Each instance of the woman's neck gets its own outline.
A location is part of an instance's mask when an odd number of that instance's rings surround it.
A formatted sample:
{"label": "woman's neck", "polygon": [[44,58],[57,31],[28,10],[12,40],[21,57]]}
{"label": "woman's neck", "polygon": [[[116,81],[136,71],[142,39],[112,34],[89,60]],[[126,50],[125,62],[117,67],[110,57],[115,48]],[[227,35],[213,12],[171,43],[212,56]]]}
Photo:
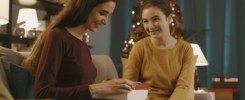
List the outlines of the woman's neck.
{"label": "woman's neck", "polygon": [[167,49],[172,48],[176,45],[177,41],[178,40],[171,36],[167,36],[169,37],[157,38],[151,38],[151,40],[152,44],[158,48],[163,49]]}
{"label": "woman's neck", "polygon": [[79,25],[81,26],[71,27],[65,27],[70,34],[82,41],[83,41],[83,35],[84,35],[86,31],[86,27],[85,29],[84,25]]}

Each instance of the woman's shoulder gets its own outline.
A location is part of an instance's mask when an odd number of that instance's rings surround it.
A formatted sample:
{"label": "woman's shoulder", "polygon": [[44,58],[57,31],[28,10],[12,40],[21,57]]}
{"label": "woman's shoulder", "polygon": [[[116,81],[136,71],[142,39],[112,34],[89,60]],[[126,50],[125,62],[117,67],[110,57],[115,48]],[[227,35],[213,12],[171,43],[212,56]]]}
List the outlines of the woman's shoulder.
{"label": "woman's shoulder", "polygon": [[144,37],[146,38],[143,38],[136,42],[135,45],[141,45],[148,44],[150,42],[150,38],[148,37]]}
{"label": "woman's shoulder", "polygon": [[179,46],[187,48],[191,48],[191,46],[189,42],[185,40],[181,39],[178,39],[178,42]]}
{"label": "woman's shoulder", "polygon": [[47,36],[46,37],[46,41],[51,42],[56,42],[54,41],[59,42],[67,39],[67,36],[65,30],[61,29],[63,28],[58,28],[57,27],[50,29]]}
{"label": "woman's shoulder", "polygon": [[55,27],[53,28],[52,28],[50,32],[55,35],[61,35],[61,34],[66,32],[64,28],[59,27]]}
{"label": "woman's shoulder", "polygon": [[68,35],[65,29],[60,27],[56,27],[52,28],[49,32],[49,37],[59,39],[57,38],[61,39],[69,37],[68,36]]}
{"label": "woman's shoulder", "polygon": [[146,37],[144,38],[143,38],[139,40],[134,44],[132,49],[137,51],[141,51],[145,49],[147,45],[148,44],[150,43],[148,43],[149,39],[150,38]]}
{"label": "woman's shoulder", "polygon": [[177,50],[179,50],[181,52],[193,52],[191,44],[187,41],[182,39],[178,39]]}

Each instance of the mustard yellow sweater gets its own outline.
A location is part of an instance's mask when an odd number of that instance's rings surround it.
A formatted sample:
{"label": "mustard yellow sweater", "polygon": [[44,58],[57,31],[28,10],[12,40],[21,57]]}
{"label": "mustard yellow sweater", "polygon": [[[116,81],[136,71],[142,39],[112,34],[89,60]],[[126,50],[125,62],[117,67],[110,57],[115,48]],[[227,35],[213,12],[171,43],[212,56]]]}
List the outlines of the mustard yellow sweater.
{"label": "mustard yellow sweater", "polygon": [[145,84],[149,85],[150,89],[149,92],[149,96],[150,100],[193,100],[194,96],[194,70],[195,70],[193,52],[192,48],[189,43],[183,40],[179,39],[174,47],[169,49],[162,50],[155,47],[152,44],[149,37],[146,37],[135,44],[130,53],[127,64],[123,69],[123,78],[125,78],[136,81],[140,81]]}

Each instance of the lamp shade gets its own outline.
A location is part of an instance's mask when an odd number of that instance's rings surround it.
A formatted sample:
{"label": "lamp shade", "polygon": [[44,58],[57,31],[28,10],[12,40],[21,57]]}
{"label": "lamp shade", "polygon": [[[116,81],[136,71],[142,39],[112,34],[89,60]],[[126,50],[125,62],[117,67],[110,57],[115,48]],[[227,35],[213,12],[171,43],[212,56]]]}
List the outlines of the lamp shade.
{"label": "lamp shade", "polygon": [[33,5],[37,3],[37,0],[18,0],[19,3],[23,5],[28,5],[26,6],[30,5]]}
{"label": "lamp shade", "polygon": [[195,65],[198,66],[207,66],[208,64],[208,63],[199,45],[197,44],[191,43],[191,45],[193,49],[194,55],[197,55],[198,57]]}
{"label": "lamp shade", "polygon": [[36,10],[31,8],[23,8],[19,10],[18,19],[17,18],[17,23],[23,23],[23,22],[25,23],[21,25],[18,27],[24,28],[26,32],[27,31],[32,30],[30,29],[34,28],[38,27],[38,20]]}
{"label": "lamp shade", "polygon": [[3,25],[8,23],[9,21],[8,22],[9,18],[9,0],[0,0],[0,25]]}

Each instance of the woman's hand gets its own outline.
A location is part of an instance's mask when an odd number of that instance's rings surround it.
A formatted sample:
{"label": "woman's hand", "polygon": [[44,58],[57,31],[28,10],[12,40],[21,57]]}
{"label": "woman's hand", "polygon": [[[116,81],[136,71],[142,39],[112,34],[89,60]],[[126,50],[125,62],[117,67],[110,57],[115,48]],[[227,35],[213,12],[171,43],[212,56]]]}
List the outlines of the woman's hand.
{"label": "woman's hand", "polygon": [[127,93],[131,91],[134,87],[135,83],[136,84],[140,82],[135,82],[125,79],[113,79],[111,80],[103,81],[103,82],[95,84],[89,85],[90,91],[93,97],[103,97],[111,95],[119,94],[123,93]]}

